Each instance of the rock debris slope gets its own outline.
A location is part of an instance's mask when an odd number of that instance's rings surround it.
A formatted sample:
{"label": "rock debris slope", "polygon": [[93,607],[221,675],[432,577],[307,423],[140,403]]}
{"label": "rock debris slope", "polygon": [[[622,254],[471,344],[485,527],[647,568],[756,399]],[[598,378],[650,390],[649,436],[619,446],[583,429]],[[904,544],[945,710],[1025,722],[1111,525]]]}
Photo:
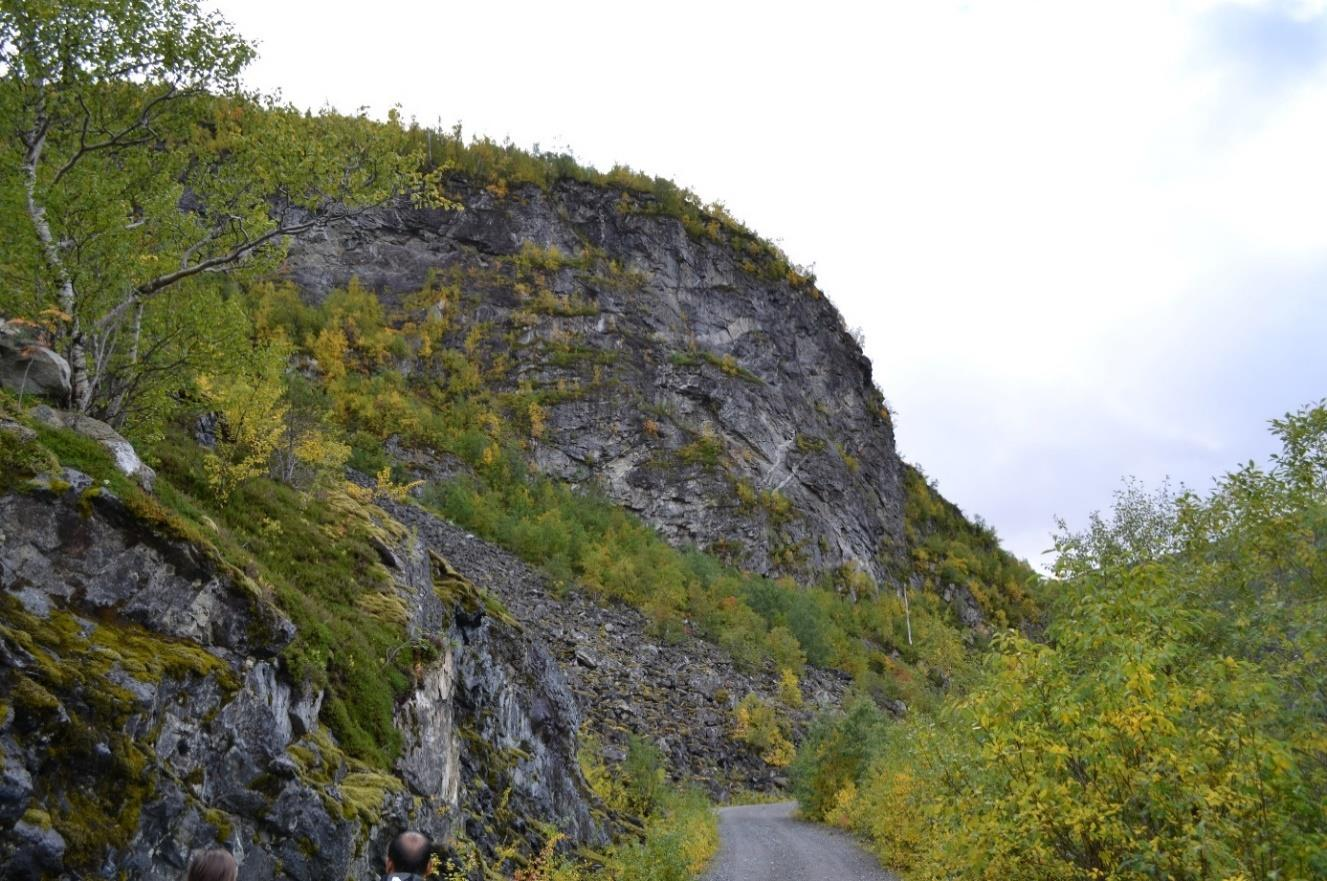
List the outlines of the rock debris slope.
{"label": "rock debris slope", "polygon": [[807,668],[801,685],[806,705],[790,708],[780,702],[778,678],[772,669],[744,672],[717,646],[690,636],[673,645],[654,638],[646,616],[625,606],[601,607],[578,591],[553,591],[544,577],[516,557],[413,505],[383,502],[385,508],[414,530],[427,547],[443,553],[455,573],[492,592],[558,660],[593,732],[607,748],[609,762],[624,758],[628,734],[645,738],[661,748],[675,776],[699,782],[720,798],[742,789],[767,790],[788,782],[753,752],[731,738],[732,722],[738,701],[752,692],[779,706],[799,731],[819,712],[839,706],[850,682],[846,674]]}

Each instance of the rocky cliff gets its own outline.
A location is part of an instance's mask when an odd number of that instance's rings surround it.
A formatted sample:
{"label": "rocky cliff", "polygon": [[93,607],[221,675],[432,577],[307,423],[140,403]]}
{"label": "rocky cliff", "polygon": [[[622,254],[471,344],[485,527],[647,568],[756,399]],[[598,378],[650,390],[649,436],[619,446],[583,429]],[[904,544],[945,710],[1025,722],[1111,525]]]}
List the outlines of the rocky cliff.
{"label": "rocky cliff", "polygon": [[[858,346],[812,282],[735,224],[670,212],[652,193],[561,179],[546,187],[453,179],[449,185],[464,211],[379,210],[294,244],[280,273],[299,290],[259,293],[246,320],[298,343],[283,367],[325,400],[296,415],[332,446],[346,439],[377,474],[296,468],[246,476],[226,499],[203,464],[226,439],[225,415],[190,410],[131,470],[124,438],[103,424],[0,391],[0,872],[6,877],[178,877],[190,849],[221,842],[240,855],[243,879],[370,878],[392,833],[409,825],[485,857],[536,852],[556,829],[571,846],[597,847],[634,822],[603,805],[581,771],[582,732],[592,733],[611,769],[636,735],[657,746],[674,778],[699,782],[715,795],[783,787],[782,765],[735,729],[749,695],[781,738],[802,733],[815,713],[840,706],[851,683],[898,714],[922,689],[940,688],[963,653],[950,602],[977,620],[1009,595],[1022,571],[897,458],[889,414]],[[619,519],[618,545],[599,534],[599,557],[554,571],[512,535],[474,527],[506,550],[448,522],[435,495],[466,484],[486,487],[497,520],[542,491],[587,508],[556,539],[586,543],[585,524]],[[702,567],[674,581],[665,615],[654,614],[645,569],[611,592],[590,581],[644,532],[656,547],[633,562]],[[603,494],[679,546],[697,546],[720,560],[680,552],[596,497],[530,478],[525,467]],[[913,646],[911,615],[890,590],[865,600],[871,586],[925,588],[926,637]],[[311,308],[345,287],[373,305],[360,315]],[[534,535],[556,508],[528,509],[519,527]],[[5,363],[29,376],[30,344]],[[411,499],[410,479],[428,484]]]}
{"label": "rocky cliff", "polygon": [[453,192],[464,211],[385,210],[294,243],[284,272],[314,301],[355,280],[393,306],[430,296],[434,316],[448,323],[448,344],[465,350],[499,386],[557,392],[538,429],[532,457],[543,471],[576,483],[594,483],[676,543],[698,545],[756,572],[818,577],[857,568],[884,584],[902,549],[903,486],[890,418],[867,361],[832,304],[796,270],[770,270],[755,239],[742,239],[716,221],[695,231],[662,211],[651,195],[563,180],[552,187],[477,187],[456,179]]}
{"label": "rocky cliff", "polygon": [[575,737],[582,720],[574,697],[551,655],[409,531],[395,530],[398,541],[380,547],[393,593],[406,614],[403,645],[432,645],[394,714],[402,746],[392,768],[376,768],[350,757],[319,718],[325,692],[291,676],[283,655],[296,630],[258,585],[199,546],[179,537],[80,472],[65,468],[0,497],[0,873],[7,878],[86,876],[178,879],[191,849],[218,841],[242,856],[242,879],[371,877],[380,865],[387,839],[405,826],[426,829],[440,841],[468,840],[483,850],[514,839],[537,849],[544,839],[533,823],[555,824],[574,844],[602,845],[610,828],[577,767]]}
{"label": "rocky cliff", "polygon": [[[786,785],[781,773],[732,737],[733,710],[748,693],[779,707],[794,734],[844,698],[848,677],[830,671],[806,670],[797,705],[789,705],[773,668],[742,669],[714,645],[693,637],[660,642],[645,616],[631,608],[601,606],[576,590],[553,589],[543,573],[405,499],[327,496],[316,503],[352,507],[353,517],[371,520],[372,570],[346,586],[364,615],[386,614],[399,630],[383,664],[408,655],[411,680],[394,700],[390,723],[400,744],[387,767],[357,756],[336,734],[338,683],[314,684],[292,659],[301,632],[286,611],[308,600],[275,593],[255,559],[243,564],[160,503],[166,479],[150,490],[117,474],[118,460],[98,445],[77,455],[100,467],[97,478],[59,463],[52,449],[80,449],[65,423],[36,406],[23,417],[0,420],[0,451],[9,466],[0,490],[0,871],[7,878],[70,878],[90,875],[177,878],[193,848],[222,843],[242,858],[242,879],[371,878],[393,833],[409,826],[490,859],[502,847],[535,853],[554,828],[573,846],[602,846],[622,822],[602,807],[581,774],[579,734],[593,733],[610,768],[625,758],[632,734],[657,745],[675,779],[702,782],[714,795]],[[313,555],[338,556],[348,550],[332,539],[314,539]],[[197,519],[209,532],[223,528],[204,514]]]}

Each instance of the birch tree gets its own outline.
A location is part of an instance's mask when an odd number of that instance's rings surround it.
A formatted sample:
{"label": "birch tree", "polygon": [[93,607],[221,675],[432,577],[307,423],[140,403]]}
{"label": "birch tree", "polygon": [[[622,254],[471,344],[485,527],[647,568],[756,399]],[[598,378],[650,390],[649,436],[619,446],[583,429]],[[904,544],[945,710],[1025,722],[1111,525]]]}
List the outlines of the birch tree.
{"label": "birch tree", "polygon": [[[128,411],[152,341],[144,340],[144,315],[168,291],[188,290],[210,274],[271,268],[290,238],[411,192],[417,196],[430,186],[414,172],[421,167],[395,115],[385,124],[332,112],[302,113],[272,98],[242,91],[239,77],[255,50],[225,19],[190,0],[0,0],[0,224],[4,297],[57,316],[59,343],[72,368],[72,406],[118,423]],[[187,298],[172,297],[171,309],[188,308]]]}

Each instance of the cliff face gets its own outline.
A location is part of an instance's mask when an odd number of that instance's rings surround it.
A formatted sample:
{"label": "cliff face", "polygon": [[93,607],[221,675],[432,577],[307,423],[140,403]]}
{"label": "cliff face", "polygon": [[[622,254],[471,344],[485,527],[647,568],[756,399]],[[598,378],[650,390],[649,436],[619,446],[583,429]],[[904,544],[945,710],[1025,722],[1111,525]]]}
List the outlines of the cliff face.
{"label": "cliff face", "polygon": [[60,480],[39,477],[38,488],[0,496],[0,828],[0,872],[5,878],[102,876],[178,879],[192,848],[220,841],[242,856],[242,879],[370,877],[377,873],[389,837],[404,827],[421,828],[443,841],[461,834],[483,848],[526,835],[531,848],[543,843],[529,821],[555,822],[574,844],[603,844],[607,829],[576,763],[577,705],[555,661],[514,622],[491,615],[476,588],[403,530],[400,543],[380,549],[407,616],[405,636],[442,647],[431,662],[417,666],[414,686],[398,704],[395,719],[403,746],[392,769],[373,768],[348,757],[319,718],[324,693],[290,676],[282,655],[296,630],[242,574],[228,570],[190,542],[171,537],[83,475],[66,468]]}
{"label": "cliff face", "polygon": [[[2,399],[0,405],[0,710],[0,876],[178,878],[191,849],[222,842],[242,857],[241,879],[371,877],[392,833],[409,826],[486,853],[538,851],[552,825],[574,846],[601,846],[617,825],[580,772],[578,732],[592,732],[609,767],[624,760],[632,733],[655,743],[675,777],[699,781],[715,794],[782,786],[782,769],[735,735],[741,701],[753,694],[794,740],[816,712],[840,706],[852,675],[809,667],[791,681],[763,651],[736,662],[683,616],[666,632],[636,609],[600,606],[578,590],[444,520],[391,485],[345,485],[340,470],[299,487],[259,478],[239,503],[215,499],[198,463],[223,429],[216,413],[158,448],[161,480],[126,481],[104,449],[94,455],[74,442],[76,432],[107,444],[82,421]],[[891,423],[866,361],[835,309],[809,282],[731,225],[684,223],[648,195],[563,180],[546,189],[453,183],[464,212],[382,210],[294,244],[282,271],[310,302],[357,282],[408,321],[428,322],[438,336],[401,334],[359,378],[406,383],[430,416],[469,406],[467,425],[511,419],[505,442],[549,475],[599,489],[679,545],[694,544],[749,571],[798,577],[777,590],[802,597],[824,582],[855,597],[865,573],[881,585],[923,578],[914,560],[945,560],[963,517],[927,494],[896,456]],[[835,634],[857,677],[874,676],[876,700],[901,713],[909,672],[887,614]],[[409,420],[374,422],[368,393],[354,411],[396,465],[437,485],[480,469],[492,437],[476,431],[482,449],[464,459],[394,436]],[[316,380],[338,349],[308,346],[291,366]],[[822,641],[834,616],[817,605]]]}
{"label": "cliff face", "polygon": [[450,322],[450,345],[464,345],[477,362],[506,368],[497,384],[560,392],[539,425],[532,455],[540,469],[569,481],[596,483],[615,501],[636,512],[673,542],[696,544],[758,573],[816,575],[855,567],[883,583],[901,547],[903,494],[891,423],[866,361],[831,303],[795,272],[774,277],[724,232],[687,230],[644,195],[565,181],[545,191],[529,185],[507,192],[455,184],[464,211],[382,211],[294,244],[285,274],[315,301],[354,279],[394,306],[429,286],[435,293],[434,313]]}

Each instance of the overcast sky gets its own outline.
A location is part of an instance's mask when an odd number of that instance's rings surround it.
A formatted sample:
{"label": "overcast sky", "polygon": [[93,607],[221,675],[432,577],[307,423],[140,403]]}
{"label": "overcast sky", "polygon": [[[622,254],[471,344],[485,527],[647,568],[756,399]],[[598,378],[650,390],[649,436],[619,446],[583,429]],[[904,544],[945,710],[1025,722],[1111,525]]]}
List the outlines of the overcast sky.
{"label": "overcast sky", "polygon": [[1198,488],[1236,464],[1271,452],[1266,420],[1327,395],[1327,0],[1160,0],[793,3],[372,2],[337,8],[324,2],[225,0],[216,4],[261,49],[248,81],[302,106],[369,107],[377,116],[398,102],[408,117],[549,149],[573,149],[579,159],[605,169],[617,162],[670,178],[715,201],[817,272],[821,286],[864,337],[878,383],[896,411],[899,448],[967,512],[986,517],[1013,551],[1039,565],[1056,515],[1081,526],[1089,511],[1107,506],[1125,474],[1153,483],[1168,475]]}

